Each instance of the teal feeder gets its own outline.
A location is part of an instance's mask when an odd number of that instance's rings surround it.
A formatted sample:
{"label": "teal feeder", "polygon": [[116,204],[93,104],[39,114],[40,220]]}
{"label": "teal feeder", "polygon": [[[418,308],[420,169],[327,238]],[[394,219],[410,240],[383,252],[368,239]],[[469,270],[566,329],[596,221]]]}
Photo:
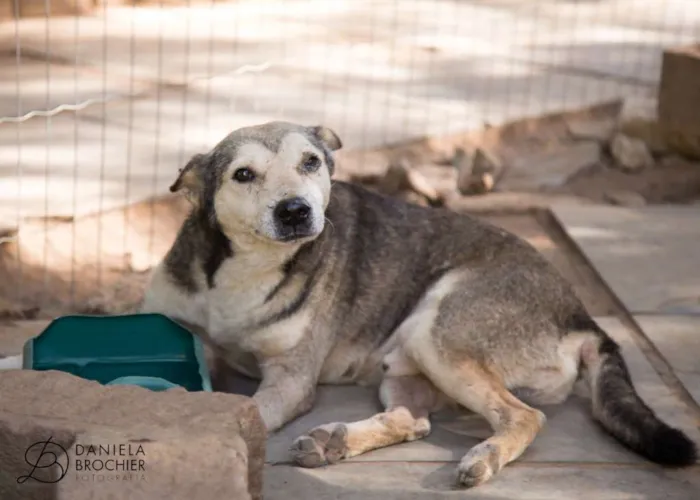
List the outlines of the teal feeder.
{"label": "teal feeder", "polygon": [[24,347],[23,368],[37,370],[58,370],[107,385],[123,384],[136,385],[155,391],[161,391],[180,386],[189,391],[212,391],[210,377],[200,339],[178,323],[161,314],[133,314],[114,316],[65,316],[54,320],[42,333],[26,342]]}

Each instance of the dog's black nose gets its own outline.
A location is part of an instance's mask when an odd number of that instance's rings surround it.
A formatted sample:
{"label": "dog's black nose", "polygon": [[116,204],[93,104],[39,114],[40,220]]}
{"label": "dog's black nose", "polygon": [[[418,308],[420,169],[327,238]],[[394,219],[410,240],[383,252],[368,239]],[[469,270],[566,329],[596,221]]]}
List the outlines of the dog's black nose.
{"label": "dog's black nose", "polygon": [[311,212],[311,206],[303,199],[298,197],[281,201],[277,205],[274,212],[275,216],[282,224],[290,226],[295,226],[303,224],[306,222]]}

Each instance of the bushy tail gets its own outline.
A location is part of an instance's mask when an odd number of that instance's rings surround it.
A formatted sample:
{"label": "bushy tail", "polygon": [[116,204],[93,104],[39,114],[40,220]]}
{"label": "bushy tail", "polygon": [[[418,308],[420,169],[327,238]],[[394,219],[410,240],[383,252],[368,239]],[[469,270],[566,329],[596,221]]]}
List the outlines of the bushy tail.
{"label": "bushy tail", "polygon": [[682,431],[671,427],[659,419],[652,409],[647,406],[635,391],[626,365],[620,351],[619,345],[601,331],[598,333],[600,341],[597,350],[593,347],[592,351],[582,353],[582,360],[588,371],[593,403],[593,414],[597,421],[615,438],[630,449],[652,461],[663,465],[680,467],[694,464],[697,459],[697,447]]}

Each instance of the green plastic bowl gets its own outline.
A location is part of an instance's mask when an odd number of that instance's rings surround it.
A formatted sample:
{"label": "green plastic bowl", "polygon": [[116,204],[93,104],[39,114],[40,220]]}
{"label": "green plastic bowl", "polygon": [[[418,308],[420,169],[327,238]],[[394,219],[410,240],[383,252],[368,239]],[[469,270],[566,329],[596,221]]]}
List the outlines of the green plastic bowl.
{"label": "green plastic bowl", "polygon": [[200,339],[190,331],[166,316],[159,314],[133,314],[114,316],[85,316],[79,315],[65,316],[54,320],[42,333],[26,342],[24,347],[23,368],[37,370],[58,370],[107,385],[127,384],[140,386],[151,390],[158,391],[181,387],[189,391],[211,391],[211,381]]}

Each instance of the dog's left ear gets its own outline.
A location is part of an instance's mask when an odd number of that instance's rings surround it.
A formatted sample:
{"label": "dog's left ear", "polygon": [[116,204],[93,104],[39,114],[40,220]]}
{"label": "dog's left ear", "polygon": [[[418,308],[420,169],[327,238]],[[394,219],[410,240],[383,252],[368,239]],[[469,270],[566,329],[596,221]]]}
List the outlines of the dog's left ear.
{"label": "dog's left ear", "polygon": [[328,127],[322,126],[315,126],[310,128],[315,137],[319,139],[332,151],[338,150],[342,148],[342,143],[340,139],[336,133]]}
{"label": "dog's left ear", "polygon": [[185,189],[188,196],[198,195],[201,190],[201,185],[202,181],[201,176],[201,170],[205,164],[206,156],[205,154],[195,154],[189,161],[184,168],[180,169],[178,177],[169,189],[172,193]]}

